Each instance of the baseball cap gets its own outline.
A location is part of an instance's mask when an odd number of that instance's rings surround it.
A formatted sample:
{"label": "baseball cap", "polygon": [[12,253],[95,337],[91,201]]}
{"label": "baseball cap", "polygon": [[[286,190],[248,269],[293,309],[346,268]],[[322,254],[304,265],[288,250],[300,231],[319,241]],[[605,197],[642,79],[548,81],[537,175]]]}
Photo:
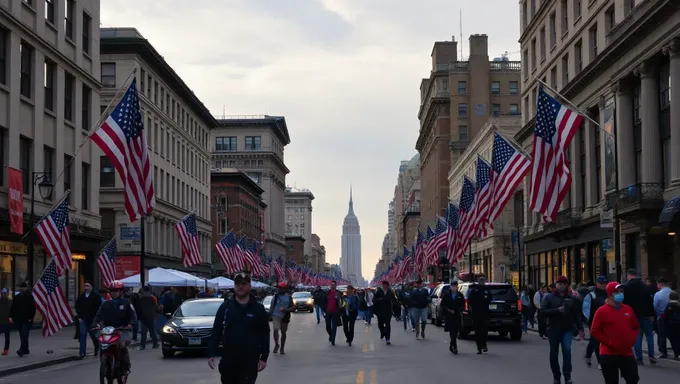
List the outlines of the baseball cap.
{"label": "baseball cap", "polygon": [[568,284],[569,282],[568,278],[564,276],[560,276],[556,279],[555,283],[563,283]]}
{"label": "baseball cap", "polygon": [[617,282],[609,282],[606,287],[606,293],[608,297],[612,296],[614,292],[620,288],[622,288],[625,286]]}
{"label": "baseball cap", "polygon": [[280,282],[278,285],[279,288],[286,288],[287,286],[286,282]]}
{"label": "baseball cap", "polygon": [[605,276],[598,276],[596,279],[596,283],[601,284],[605,284],[609,282],[607,277]]}
{"label": "baseball cap", "polygon": [[239,272],[241,273],[237,273],[234,277],[234,281],[235,283],[244,282],[251,282],[251,278],[250,275],[244,272]]}

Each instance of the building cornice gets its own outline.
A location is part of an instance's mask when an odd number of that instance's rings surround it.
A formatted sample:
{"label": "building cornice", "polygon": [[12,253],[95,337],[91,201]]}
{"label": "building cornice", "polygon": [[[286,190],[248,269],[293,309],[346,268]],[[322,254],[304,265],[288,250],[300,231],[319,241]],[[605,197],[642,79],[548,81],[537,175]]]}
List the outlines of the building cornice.
{"label": "building cornice", "polygon": [[232,116],[234,117],[225,116],[221,119],[217,119],[218,127],[235,127],[242,128],[267,125],[282,142],[284,146],[291,143],[291,139],[289,134],[284,116],[275,116],[263,115],[261,116]]}
{"label": "building cornice", "polygon": [[223,172],[224,171],[216,172],[211,172],[211,190],[214,188],[220,188],[223,186],[217,185],[212,184],[214,183],[218,183],[221,181],[226,181],[235,179],[241,182],[241,184],[236,184],[240,186],[244,184],[248,186],[254,196],[259,195],[261,196],[264,192],[264,190],[244,172],[237,169],[229,168],[225,168],[229,171]]}
{"label": "building cornice", "polygon": [[[529,36],[534,32],[538,24],[538,20],[544,20],[548,9],[552,9],[552,6],[555,2],[555,0],[544,0],[540,2],[539,7],[529,21],[521,35],[518,41],[521,44]],[[522,2],[527,2],[530,0],[525,0]],[[520,24],[522,21],[520,19]],[[521,7],[520,10],[521,13]]]}

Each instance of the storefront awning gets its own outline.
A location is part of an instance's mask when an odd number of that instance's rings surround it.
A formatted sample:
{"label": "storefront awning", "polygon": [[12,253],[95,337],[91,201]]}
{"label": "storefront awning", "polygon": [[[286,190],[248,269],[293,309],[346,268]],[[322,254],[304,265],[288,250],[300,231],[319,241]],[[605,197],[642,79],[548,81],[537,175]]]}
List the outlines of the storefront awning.
{"label": "storefront awning", "polygon": [[677,196],[667,201],[666,201],[659,217],[659,225],[665,228],[668,228],[677,224],[680,223],[680,215],[676,214],[680,211],[680,196]]}

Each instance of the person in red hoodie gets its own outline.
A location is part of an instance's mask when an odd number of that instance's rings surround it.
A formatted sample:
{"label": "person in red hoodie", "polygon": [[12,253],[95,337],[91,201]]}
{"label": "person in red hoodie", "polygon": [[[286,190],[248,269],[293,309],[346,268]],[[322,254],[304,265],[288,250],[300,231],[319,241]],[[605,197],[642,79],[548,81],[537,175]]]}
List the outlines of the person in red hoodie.
{"label": "person in red hoodie", "polygon": [[607,302],[596,311],[590,330],[591,336],[600,342],[600,361],[605,384],[614,384],[619,383],[619,372],[627,384],[637,384],[639,380],[637,365],[633,353],[633,348],[639,332],[640,326],[634,311],[630,306],[623,304],[624,298],[624,285],[615,282],[611,282],[606,285]]}

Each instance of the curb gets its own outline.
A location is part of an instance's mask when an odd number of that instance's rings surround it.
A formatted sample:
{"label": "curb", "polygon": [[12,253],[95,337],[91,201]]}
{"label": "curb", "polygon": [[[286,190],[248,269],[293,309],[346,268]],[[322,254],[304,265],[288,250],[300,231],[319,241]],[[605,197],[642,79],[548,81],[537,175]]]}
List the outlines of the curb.
{"label": "curb", "polygon": [[[78,356],[77,355],[73,356],[67,356],[49,360],[26,364],[2,370],[0,370],[0,378],[9,376],[34,370],[56,365],[58,365],[74,361],[79,361]],[[128,348],[131,348],[139,345],[141,342],[132,342]]]}

